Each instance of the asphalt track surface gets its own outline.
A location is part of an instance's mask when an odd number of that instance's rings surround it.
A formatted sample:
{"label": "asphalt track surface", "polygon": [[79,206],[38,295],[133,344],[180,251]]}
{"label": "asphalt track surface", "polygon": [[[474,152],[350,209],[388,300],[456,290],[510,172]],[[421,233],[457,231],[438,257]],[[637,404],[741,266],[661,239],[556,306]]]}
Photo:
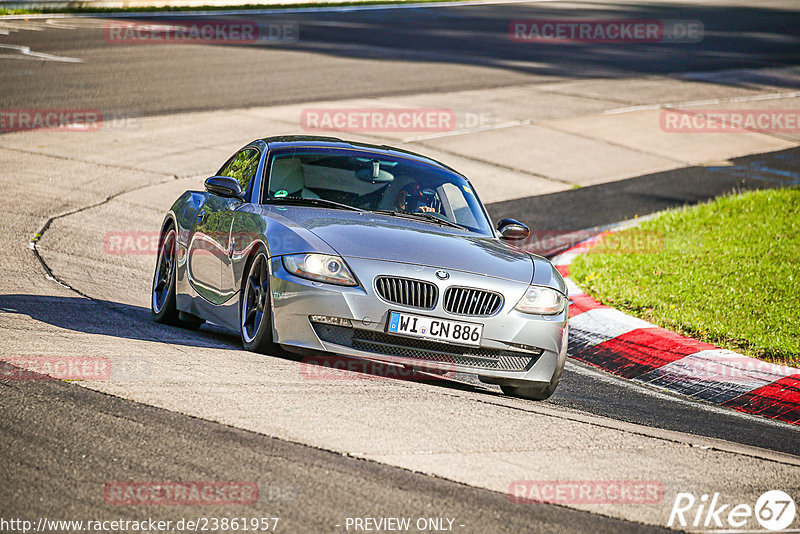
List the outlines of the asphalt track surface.
{"label": "asphalt track surface", "polygon": [[[595,529],[605,532],[659,532],[664,530],[555,506],[531,503],[520,506],[501,494],[281,440],[131,402],[55,380],[0,382],[0,405],[4,415],[0,424],[0,450],[5,451],[0,499],[0,517],[42,517],[52,519],[116,519],[139,520],[148,516],[162,521],[218,517],[279,518],[277,532],[345,532],[347,517],[424,517],[453,519],[454,532],[584,532]],[[259,501],[253,506],[160,506],[151,511],[139,507],[111,506],[104,501],[102,489],[110,480],[222,480],[256,482],[259,488]]]}
{"label": "asphalt track surface", "polygon": [[[793,40],[800,26],[796,5],[790,2],[761,3],[756,7],[710,5],[671,7],[662,5],[558,3],[270,16],[299,22],[301,40],[290,45],[205,47],[202,55],[184,47],[163,47],[156,56],[149,47],[116,47],[105,42],[95,25],[35,32],[19,31],[0,38],[0,43],[25,45],[48,54],[92,58],[85,63],[0,61],[0,108],[95,107],[145,115],[347,98],[496,87],[585,76],[613,77],[797,64],[800,52]],[[259,481],[262,492],[276,490],[246,515],[275,514],[310,531],[333,530],[347,515],[393,515],[456,517],[473,531],[645,531],[648,527],[548,505],[512,506],[506,496],[195,419],[59,382],[0,382],[1,435],[3,484],[0,488],[0,516],[44,516],[56,509],[71,517],[142,514],[140,510],[112,509],[88,489],[113,479],[235,479]],[[738,159],[734,168],[691,168],[553,194],[490,205],[493,217],[514,216],[542,228],[572,230],[608,224],[668,207],[700,201],[732,190],[797,184],[800,176],[800,150]],[[797,429],[658,393],[577,364],[571,363],[551,404],[641,424],[700,435],[800,455]],[[524,50],[507,42],[508,21],[520,18],[560,18],[566,15],[599,18],[612,16],[702,19],[708,37],[685,55],[661,45],[546,47]],[[1,296],[2,305],[51,324],[112,335],[154,328],[145,309],[97,303],[115,311],[103,324],[74,314],[70,301]],[[234,347],[236,337],[211,331],[179,332],[184,344],[209,340]],[[157,514],[161,520],[198,513],[177,508]],[[474,388],[470,383],[452,383],[453,388]]]}
{"label": "asphalt track surface", "polygon": [[[119,45],[107,42],[102,31],[106,20],[71,21],[39,31],[19,30],[1,38],[3,44],[28,46],[34,51],[87,60],[83,63],[4,61],[0,67],[0,108],[97,108],[144,115],[368,97],[488,88],[565,79],[683,73],[789,65],[798,63],[800,48],[796,40],[800,19],[796,3],[790,0],[767,0],[748,7],[728,0],[707,5],[621,2],[556,2],[488,5],[469,7],[374,10],[339,13],[297,13],[219,18],[261,22],[280,21],[298,23],[298,42],[285,44],[204,46],[200,49],[184,46]],[[509,22],[518,19],[562,19],[566,18],[700,20],[704,24],[705,39],[695,44],[641,43],[519,44],[508,38]]]}

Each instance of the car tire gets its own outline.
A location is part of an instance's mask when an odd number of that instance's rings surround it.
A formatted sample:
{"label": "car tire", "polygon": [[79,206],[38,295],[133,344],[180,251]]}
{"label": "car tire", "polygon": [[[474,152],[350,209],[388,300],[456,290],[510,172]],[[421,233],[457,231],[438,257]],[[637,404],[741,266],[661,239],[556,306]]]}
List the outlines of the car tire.
{"label": "car tire", "polygon": [[559,384],[563,369],[563,365],[560,365],[557,369],[548,385],[544,387],[536,386],[538,387],[515,386],[504,384],[500,385],[502,392],[507,395],[530,400],[542,401],[551,397]]}
{"label": "car tire", "polygon": [[176,306],[176,275],[177,263],[176,259],[177,247],[177,234],[174,226],[171,222],[165,228],[160,237],[158,252],[151,293],[151,312],[153,320],[159,323],[191,329],[197,329],[203,324],[203,320],[195,316],[179,311]]}
{"label": "car tire", "polygon": [[240,297],[239,316],[240,332],[243,346],[246,350],[265,354],[279,352],[279,346],[273,340],[271,294],[269,280],[268,258],[263,249],[251,256],[244,271]]}
{"label": "car tire", "polygon": [[556,388],[549,385],[544,388],[538,387],[527,387],[504,385],[500,386],[504,394],[515,397],[531,400],[535,400],[539,401],[548,399],[552,395]]}

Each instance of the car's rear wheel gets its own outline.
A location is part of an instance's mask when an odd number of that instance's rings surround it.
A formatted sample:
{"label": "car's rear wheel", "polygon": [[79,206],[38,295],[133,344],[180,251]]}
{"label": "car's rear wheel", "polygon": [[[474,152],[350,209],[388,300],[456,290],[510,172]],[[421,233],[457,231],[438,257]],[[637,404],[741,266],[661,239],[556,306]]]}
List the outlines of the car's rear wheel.
{"label": "car's rear wheel", "polygon": [[266,254],[260,250],[251,260],[248,267],[245,271],[246,275],[242,282],[242,286],[240,306],[240,327],[242,342],[245,349],[253,352],[266,353],[277,351],[278,346],[273,340],[273,335],[268,262]]}
{"label": "car's rear wheel", "polygon": [[154,275],[151,298],[151,310],[153,319],[157,322],[192,329],[197,329],[203,324],[203,320],[177,310],[176,302],[177,235],[173,225],[169,224],[165,229],[159,242],[159,250]]}

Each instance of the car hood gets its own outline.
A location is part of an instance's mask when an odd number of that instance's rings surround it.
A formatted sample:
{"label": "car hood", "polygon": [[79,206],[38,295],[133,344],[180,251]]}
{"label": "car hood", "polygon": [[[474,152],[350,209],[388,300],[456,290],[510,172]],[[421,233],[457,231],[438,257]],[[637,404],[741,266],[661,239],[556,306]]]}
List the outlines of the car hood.
{"label": "car hood", "polygon": [[[404,263],[482,274],[530,284],[534,276],[534,260],[529,254],[510,247],[498,239],[479,236],[473,233],[404,218],[371,213],[312,207],[290,206],[261,206],[264,214],[302,235],[307,231],[325,242],[338,254],[344,257],[361,258]],[[546,265],[548,278],[552,269],[546,260],[540,259]]]}

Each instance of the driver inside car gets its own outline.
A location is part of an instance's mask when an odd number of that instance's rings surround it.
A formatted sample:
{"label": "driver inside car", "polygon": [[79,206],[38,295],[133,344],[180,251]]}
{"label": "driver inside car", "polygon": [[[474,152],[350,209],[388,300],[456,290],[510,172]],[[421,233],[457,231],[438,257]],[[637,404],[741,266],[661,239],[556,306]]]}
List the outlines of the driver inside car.
{"label": "driver inside car", "polygon": [[436,192],[430,189],[422,190],[416,182],[403,187],[399,193],[396,200],[396,210],[412,213],[417,212],[435,213],[439,211],[436,206],[440,204]]}

